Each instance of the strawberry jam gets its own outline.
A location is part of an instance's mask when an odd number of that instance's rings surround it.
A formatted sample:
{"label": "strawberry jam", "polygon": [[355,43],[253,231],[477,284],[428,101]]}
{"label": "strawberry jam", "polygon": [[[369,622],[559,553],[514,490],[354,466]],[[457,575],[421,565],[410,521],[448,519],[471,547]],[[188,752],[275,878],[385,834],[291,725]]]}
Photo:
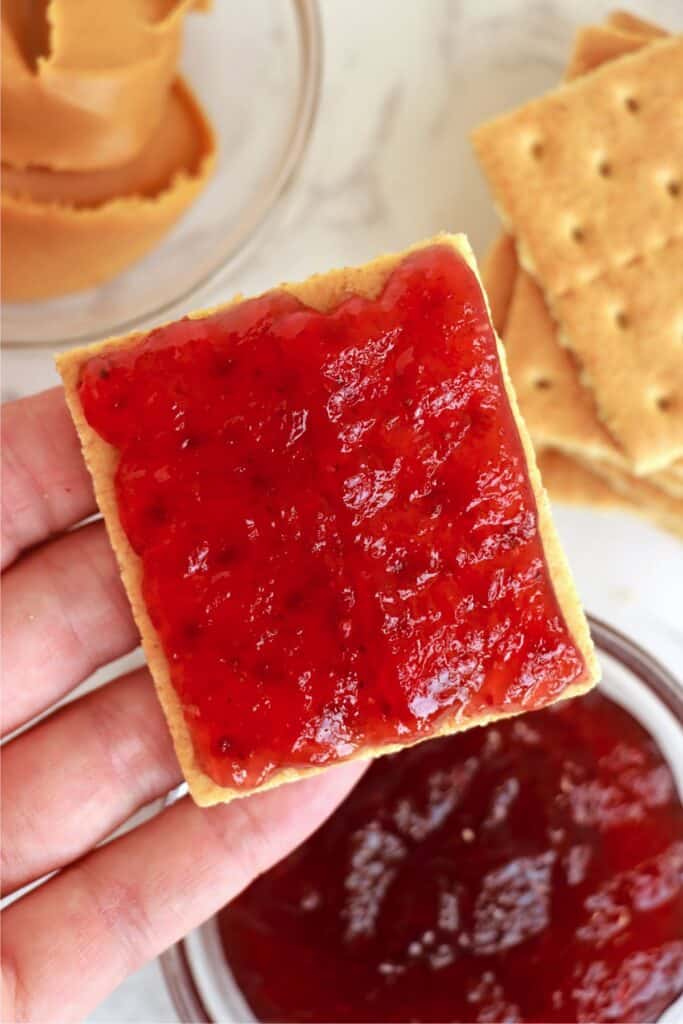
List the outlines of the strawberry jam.
{"label": "strawberry jam", "polygon": [[502,380],[495,340],[476,276],[454,249],[437,246],[416,252],[398,264],[375,299],[351,297],[327,313],[316,312],[286,292],[273,292],[205,317],[163,326],[132,346],[92,357],[81,370],[80,397],[89,424],[120,452],[115,487],[123,528],[142,561],[144,599],[165,651],[199,762],[214,781],[248,789],[284,766],[325,765],[362,748],[425,738],[451,720],[528,709],[550,702],[587,670],[563,619],[547,572],[524,455]]}
{"label": "strawberry jam", "polygon": [[683,813],[670,770],[652,739],[630,715],[596,691],[529,715],[451,736],[378,760],[331,819],[299,849],[257,881],[218,917],[222,943],[233,976],[258,1020],[290,1022],[594,1022],[654,1021],[683,991]]}

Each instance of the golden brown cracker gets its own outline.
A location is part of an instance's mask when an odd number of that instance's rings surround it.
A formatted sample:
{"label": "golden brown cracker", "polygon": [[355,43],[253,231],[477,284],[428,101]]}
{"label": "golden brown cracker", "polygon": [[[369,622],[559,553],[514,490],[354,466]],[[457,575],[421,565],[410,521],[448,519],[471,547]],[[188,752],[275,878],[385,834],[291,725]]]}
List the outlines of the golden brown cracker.
{"label": "golden brown cracker", "polygon": [[[618,425],[622,419],[628,419],[628,416],[615,419],[613,406],[620,401],[620,396],[610,384],[608,379],[606,383],[592,379],[590,373],[587,378],[594,387],[600,415],[605,421],[608,427],[624,448],[626,456],[634,461],[640,473],[652,472],[660,467],[665,466],[678,456],[681,450],[679,442],[679,429],[683,434],[683,418],[677,423],[674,415],[669,419],[669,429],[665,431],[661,430],[661,423],[657,424],[657,416],[652,414],[652,409],[648,407],[648,421],[642,431],[637,431],[632,420],[631,425],[632,429],[623,434],[617,433]],[[618,191],[628,189],[628,184],[624,182],[614,190],[610,186],[607,192],[606,186],[614,183],[617,176],[613,149],[609,158],[605,154],[605,145],[602,149],[603,156],[594,170],[592,185],[592,191],[598,187],[596,195],[589,195],[591,188],[584,182],[587,192],[585,199],[585,205],[592,201],[598,208],[602,207],[602,214],[617,219],[618,211],[614,208],[614,196]],[[683,217],[681,213],[682,204],[675,202],[680,198],[678,181],[672,169],[667,172],[663,169],[666,165],[670,167],[677,162],[676,147],[683,146],[683,131],[679,131],[677,138],[669,148],[669,165],[658,164],[655,176],[660,185],[659,192],[659,202],[666,194],[671,208],[671,216],[670,229],[676,239],[678,231],[683,233]],[[593,275],[593,295],[599,291],[601,276],[605,271],[601,269],[596,269],[595,262],[592,263],[590,239],[587,235],[587,227],[576,222],[572,229],[575,235],[572,239],[574,251],[583,250],[587,256],[587,260],[583,266],[582,271],[586,276]],[[658,43],[647,49],[654,49],[657,56],[663,55],[662,67],[672,72],[672,60],[674,55],[681,56],[681,40],[674,40],[666,44]],[[575,109],[578,105],[582,111],[586,108],[587,96],[581,94],[578,102],[576,93],[570,91],[576,87],[572,86],[553,94],[556,101],[559,96],[564,103],[565,108],[575,116]],[[671,96],[675,86],[670,83],[664,91],[669,98],[669,104],[665,103],[665,114],[658,119],[661,124],[680,116],[675,113],[680,109],[683,118],[683,90],[679,90],[679,98],[673,102],[674,112],[670,109],[672,105]],[[595,59],[599,54],[594,45],[595,41],[593,36],[584,34],[580,37],[578,47],[574,54],[574,58],[580,57],[590,62]],[[585,336],[575,337],[573,331],[567,329],[565,333],[567,342],[582,361],[584,351],[592,350],[594,339]],[[660,376],[667,373],[671,362],[666,358],[659,345],[657,338],[652,337],[648,347],[648,361],[660,362]],[[561,298],[564,294],[563,288],[555,282],[555,292],[552,283],[548,289],[549,296],[555,315],[561,319],[559,305]],[[545,100],[541,100],[536,104],[528,104],[528,108],[493,123],[489,127],[504,123],[502,135],[506,136],[509,131],[510,123],[538,104],[543,104]],[[668,272],[665,268],[665,278],[669,283],[669,287],[672,291],[672,301],[676,303],[677,293],[677,282],[681,280],[676,275],[676,268],[672,266]],[[548,154],[545,147],[539,142],[540,149],[537,155],[536,163],[546,166],[559,159],[557,152],[547,161]],[[647,231],[641,231],[639,240],[628,258],[633,262],[641,248],[647,249]],[[528,246],[524,246],[524,241],[529,242],[524,232],[526,224],[515,221],[515,225],[520,231],[522,235],[522,254],[528,255]],[[649,200],[640,196],[637,182],[634,182],[635,190],[636,206],[648,208]],[[642,100],[643,95],[653,95],[657,91],[652,89],[651,83],[647,82],[640,93],[640,100],[634,100],[637,106]],[[546,197],[546,191],[556,189],[557,183],[540,183],[541,193]],[[531,194],[536,197],[536,189],[529,189],[527,181],[522,188],[517,188],[520,196],[523,190],[527,198]],[[600,77],[601,88],[597,91],[604,94],[608,86],[612,91],[610,97],[615,87],[611,80],[607,80],[606,86]],[[679,468],[673,475],[660,482],[667,486],[672,486],[672,481],[681,473]],[[623,38],[619,44],[624,52],[624,47],[640,44],[642,40],[634,43],[633,38],[626,44]],[[677,64],[678,71],[673,73],[673,81],[681,80],[683,68]],[[566,240],[560,245],[556,243],[556,254],[560,260]],[[570,177],[573,173],[573,168],[576,162],[574,158],[565,170]],[[636,434],[640,434],[641,440],[637,447],[633,447],[633,439]],[[601,203],[597,181],[601,181],[603,194]],[[561,203],[556,196],[553,200],[557,209],[561,209]],[[603,74],[608,69],[600,69],[591,79]],[[668,243],[669,237],[665,236],[664,240],[659,239],[659,244]],[[549,246],[553,246],[552,231],[548,232],[550,240]],[[628,166],[620,160],[623,171],[628,171]],[[501,143],[500,133],[494,132],[497,136],[496,144]],[[561,193],[561,197],[566,197],[567,192],[565,187]],[[541,278],[547,286],[548,282],[541,271]],[[639,111],[628,111],[635,118]],[[568,297],[562,308],[569,308]],[[641,395],[640,408],[642,412],[644,399]],[[570,200],[566,200],[567,205],[561,213],[563,217]],[[616,61],[621,64],[636,58],[629,58],[623,61]],[[665,399],[666,404],[671,408],[671,400]],[[572,285],[572,294],[578,287],[573,280],[575,288]],[[564,161],[568,159],[566,148],[564,154]],[[594,87],[589,93],[588,99],[595,91]],[[573,326],[578,327],[574,317]],[[646,260],[646,268],[651,264]],[[657,121],[656,116],[649,119]],[[613,263],[609,263],[609,268],[613,267]],[[544,111],[544,118],[549,112]],[[551,172],[549,180],[554,176]],[[596,275],[599,280],[596,285]],[[567,127],[560,124],[560,128]],[[678,167],[683,165],[682,160]],[[651,63],[647,67],[651,69]],[[624,252],[622,256],[626,259]]]}
{"label": "golden brown cracker", "polygon": [[[523,416],[536,446],[556,448],[570,455],[609,461],[628,472],[629,466],[624,454],[597,417],[591,391],[583,386],[572,355],[557,343],[555,325],[546,306],[541,290],[531,276],[520,270],[515,285],[506,322],[505,344],[509,368]],[[649,483],[675,496],[683,497],[683,487],[679,476],[680,462],[647,477]]]}
{"label": "golden brown cracker", "polygon": [[[495,327],[502,334],[514,288],[514,281],[519,270],[514,238],[508,233],[503,232],[492,244],[482,264],[482,275],[489,298]],[[633,39],[624,40],[624,34],[608,26],[586,26],[577,32],[570,61],[564,77],[570,79],[595,68],[606,61],[634,50]],[[637,46],[644,46],[648,40],[648,34],[645,30]],[[667,34],[655,26],[651,26],[659,35]],[[614,18],[619,19],[621,12],[615,12]]]}
{"label": "golden brown cracker", "polygon": [[[517,266],[511,236],[502,235],[492,247],[484,266],[484,279],[488,292],[496,297],[494,318],[505,336],[508,363],[524,418],[537,447],[557,447],[557,463],[563,464],[562,453],[606,459],[625,468],[627,464],[624,454],[597,419],[592,394],[580,384],[575,363],[569,355],[557,347],[554,324],[540,290],[529,275]],[[643,25],[643,35],[637,41],[608,26],[590,26],[578,32],[568,76],[594,68],[602,62],[644,45],[645,37],[665,34],[660,28]],[[683,461],[649,477],[649,482],[674,496],[683,497]],[[521,279],[511,286],[510,282],[518,273]],[[585,476],[588,471],[581,467],[576,471]],[[572,469],[578,464],[565,459]]]}
{"label": "golden brown cracker", "polygon": [[683,499],[667,494],[644,478],[634,476],[614,465],[596,460],[583,462],[579,460],[583,467],[599,477],[613,489],[616,493],[636,506],[638,513],[683,538]]}
{"label": "golden brown cracker", "polygon": [[[556,351],[550,349],[550,344],[556,345],[554,324],[540,292],[536,286],[535,302],[543,301],[544,311],[530,309],[525,315],[523,295],[518,295],[515,334],[526,315],[530,316],[535,326],[534,344],[530,346],[528,363],[524,359],[524,349],[517,339],[506,339],[509,359],[519,367],[519,373],[511,370],[521,407],[535,442],[556,445],[559,449],[581,455],[596,455],[627,468],[625,455],[598,421],[592,394],[583,387],[580,395],[576,393],[577,370],[573,359],[558,357]],[[578,32],[566,75],[568,79],[591,70],[608,60],[616,58],[641,47],[654,38],[664,37],[668,34],[658,26],[623,12],[615,12],[604,26],[587,26]],[[540,372],[544,366],[546,376],[553,376],[553,389],[559,401],[572,400],[578,405],[573,417],[549,402],[539,402],[540,396],[526,386],[535,368]],[[683,497],[683,460],[649,476],[649,481],[668,493],[678,497]],[[548,332],[545,340],[540,332],[543,322]],[[514,359],[509,352],[512,344]],[[631,33],[626,39],[623,32]]]}
{"label": "golden brown cracker", "polygon": [[659,40],[635,53],[610,62],[515,111],[480,126],[474,133],[475,147],[506,221],[516,235],[521,262],[538,275],[551,299],[595,279],[610,268],[631,262],[638,254],[663,245],[669,238],[683,233],[683,203],[678,202],[683,154],[683,38]]}
{"label": "golden brown cracker", "polygon": [[683,478],[680,467],[683,463],[680,459],[665,469],[659,471],[648,476],[640,478],[653,484],[674,497],[683,498]]}
{"label": "golden brown cracker", "polygon": [[577,33],[572,53],[564,78],[569,81],[587,73],[607,62],[638,50],[652,41],[651,37],[629,33],[608,25],[591,25],[580,29]]}
{"label": "golden brown cracker", "polygon": [[656,24],[625,11],[618,10],[611,13],[607,19],[607,23],[616,29],[650,39],[661,38],[667,35],[666,31]]}
{"label": "golden brown cracker", "polygon": [[597,419],[591,394],[582,385],[570,354],[557,343],[554,324],[538,285],[525,271],[519,271],[507,319],[505,342],[508,364],[525,421],[536,444],[582,453],[597,458],[608,458],[619,453],[610,436]]}
{"label": "golden brown cracker", "polygon": [[577,355],[582,367],[582,376],[597,396],[601,417],[612,435],[618,439],[638,470],[652,472],[683,456],[683,240],[681,236],[645,253],[627,265],[610,268],[599,279],[554,299],[555,310],[562,327],[561,336]]}
{"label": "golden brown cracker", "polygon": [[586,465],[581,463],[567,454],[552,448],[538,450],[537,454],[538,464],[546,487],[552,501],[572,505],[585,505],[605,510],[620,509],[634,512],[634,503],[617,492],[603,478],[596,474]]}
{"label": "golden brown cracker", "polygon": [[[201,768],[196,758],[179,699],[171,682],[168,664],[142,596],[142,572],[140,560],[131,547],[121,524],[114,489],[114,477],[118,460],[118,452],[105,442],[87,423],[79,399],[78,382],[81,366],[95,354],[136,343],[143,335],[139,333],[65,353],[56,360],[63,379],[68,403],[80,437],[85,459],[94,481],[96,495],[114,548],[160,701],[167,719],[181,766],[195,800],[202,805],[222,802],[324,770],[284,768],[262,785],[248,791],[218,786]],[[588,665],[588,679],[584,682],[568,687],[561,696],[567,697],[586,691],[600,675],[586,622],[551,518],[547,498],[536,465],[532,444],[520,415],[507,371],[503,347],[499,344],[498,349],[503,380],[524,451],[530,480],[535,495],[539,526],[548,568],[563,616]],[[474,257],[463,235],[440,235],[401,253],[380,258],[362,267],[342,269],[313,277],[302,283],[281,286],[306,304],[320,310],[332,308],[350,294],[373,296],[377,294],[391,271],[409,251],[433,244],[451,245],[476,272]],[[501,716],[498,712],[468,722],[450,721],[440,731],[444,734],[475,724],[484,724]],[[353,758],[366,758],[399,750],[400,745],[360,749]],[[205,311],[191,315],[197,318],[206,315]]]}
{"label": "golden brown cracker", "polygon": [[[496,327],[505,339],[510,370],[524,417],[536,444],[605,458],[624,459],[623,455],[597,418],[593,397],[580,383],[574,361],[558,347],[554,324],[540,289],[518,263],[512,236],[504,232],[493,245],[484,264],[483,276],[489,296],[493,296],[492,307]],[[572,54],[565,77],[569,79],[593,69],[606,61],[645,45],[648,37],[637,39],[611,27],[599,25],[581,28],[576,36]],[[511,304],[515,308],[509,322]]]}
{"label": "golden brown cracker", "polygon": [[487,295],[493,324],[500,338],[505,334],[507,318],[519,268],[517,258],[514,239],[508,233],[501,233],[491,246],[482,264],[482,278]]}
{"label": "golden brown cracker", "polygon": [[610,467],[607,472],[600,472],[600,464],[593,462],[582,462],[558,450],[547,449],[537,452],[538,463],[544,482],[552,501],[562,504],[585,506],[604,511],[626,511],[652,521],[655,525],[683,538],[683,503],[668,499],[657,489],[649,487],[643,479],[632,477],[616,467]]}

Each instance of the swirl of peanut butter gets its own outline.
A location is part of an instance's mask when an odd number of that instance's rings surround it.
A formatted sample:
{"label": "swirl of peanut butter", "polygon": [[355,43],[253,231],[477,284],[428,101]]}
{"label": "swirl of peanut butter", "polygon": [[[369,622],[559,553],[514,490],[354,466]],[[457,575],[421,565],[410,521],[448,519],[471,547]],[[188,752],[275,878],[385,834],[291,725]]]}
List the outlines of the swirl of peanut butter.
{"label": "swirl of peanut butter", "polygon": [[215,164],[215,140],[210,126],[185,83],[178,78],[171,88],[161,122],[142,151],[125,165],[95,172],[55,172],[38,168],[23,170],[3,167],[2,212],[2,234],[5,257],[0,264],[2,293],[5,301],[24,301],[48,298],[91,287],[107,280],[150,251],[203,190]]}
{"label": "swirl of peanut butter", "polygon": [[1,221],[4,252],[1,283],[5,301],[25,301],[47,298],[98,285],[121,271],[152,248],[202,191],[215,165],[216,143],[211,127],[189,88],[176,74],[184,16],[191,7],[207,7],[206,0],[4,0],[2,52],[3,151]]}
{"label": "swirl of peanut butter", "polygon": [[125,163],[141,150],[161,119],[178,60],[184,14],[195,4],[190,0],[43,0],[43,4],[28,0],[4,0],[2,10],[2,54],[3,162],[19,169],[34,165],[58,170],[93,170]]}

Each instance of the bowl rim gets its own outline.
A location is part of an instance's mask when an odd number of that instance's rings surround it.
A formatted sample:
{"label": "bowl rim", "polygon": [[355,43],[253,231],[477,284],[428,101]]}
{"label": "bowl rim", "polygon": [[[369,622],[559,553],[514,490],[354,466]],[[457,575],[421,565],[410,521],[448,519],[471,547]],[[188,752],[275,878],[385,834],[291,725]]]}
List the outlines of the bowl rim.
{"label": "bowl rim", "polygon": [[[148,310],[127,319],[112,318],[112,323],[102,331],[84,330],[69,336],[49,340],[6,337],[3,329],[2,348],[10,350],[59,350],[70,346],[86,345],[104,338],[121,336],[136,330],[144,330],[186,313],[189,304],[219,282],[228,269],[234,267],[256,243],[291,187],[308,149],[320,104],[323,67],[323,33],[318,0],[289,0],[294,16],[301,52],[298,90],[290,121],[290,131],[282,149],[277,166],[263,189],[254,196],[229,232],[223,254],[215,265],[200,278],[177,294]],[[27,305],[31,303],[6,303],[5,307]]]}
{"label": "bowl rim", "polygon": [[[622,632],[593,615],[587,614],[592,638],[599,652],[605,653],[634,675],[646,688],[652,692],[676,720],[683,731],[683,687],[672,673],[656,658]],[[195,978],[183,938],[163,952],[158,958],[165,985],[179,1020],[192,1024],[216,1024],[205,1004]]]}

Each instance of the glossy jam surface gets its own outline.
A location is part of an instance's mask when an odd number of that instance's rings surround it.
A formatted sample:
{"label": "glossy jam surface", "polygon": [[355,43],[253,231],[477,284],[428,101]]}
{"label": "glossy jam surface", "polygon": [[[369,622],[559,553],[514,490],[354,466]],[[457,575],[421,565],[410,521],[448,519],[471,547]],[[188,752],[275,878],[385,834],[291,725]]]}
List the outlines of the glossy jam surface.
{"label": "glossy jam surface", "polygon": [[547,709],[421,745],[375,762],[350,797],[318,833],[221,912],[219,923],[224,950],[238,985],[259,1021],[562,1022],[652,1022],[683,990],[683,814],[670,771],[650,736],[629,715],[596,691]]}
{"label": "glossy jam surface", "polygon": [[507,399],[482,294],[471,270],[454,250],[436,245],[401,261],[375,299],[352,297],[324,315],[284,293],[272,293],[200,320],[184,320],[154,332],[134,347],[92,358],[83,369],[79,392],[88,422],[120,452],[116,486],[121,519],[133,549],[142,557],[145,600],[163,645],[201,765],[220,784],[248,787],[265,779],[280,765],[328,764],[364,746],[406,741],[434,732],[446,716],[477,716],[496,708],[511,711],[547,703],[586,669],[560,614],[545,565],[522,449]]}

